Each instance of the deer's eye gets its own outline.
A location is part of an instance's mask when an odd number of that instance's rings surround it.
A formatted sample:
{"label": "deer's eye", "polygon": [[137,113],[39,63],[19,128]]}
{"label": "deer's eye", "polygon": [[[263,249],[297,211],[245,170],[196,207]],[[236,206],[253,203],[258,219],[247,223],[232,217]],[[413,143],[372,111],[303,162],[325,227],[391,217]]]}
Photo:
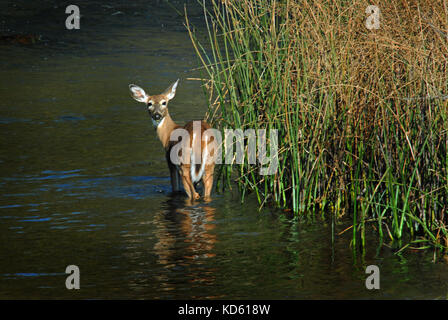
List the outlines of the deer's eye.
{"label": "deer's eye", "polygon": [[148,107],[152,107],[153,105],[152,101],[151,103],[150,101],[147,105]]}
{"label": "deer's eye", "polygon": [[163,101],[162,104],[164,106],[166,106],[167,102],[165,101]]}

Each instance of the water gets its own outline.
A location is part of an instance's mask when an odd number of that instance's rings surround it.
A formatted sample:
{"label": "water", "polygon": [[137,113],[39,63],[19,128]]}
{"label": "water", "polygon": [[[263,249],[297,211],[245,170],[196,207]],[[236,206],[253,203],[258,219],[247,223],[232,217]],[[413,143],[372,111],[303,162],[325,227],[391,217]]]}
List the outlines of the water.
{"label": "water", "polygon": [[[151,93],[159,93],[178,78],[182,78],[175,98],[170,105],[170,114],[179,123],[203,117],[207,104],[200,82],[186,79],[200,77],[198,62],[180,16],[163,1],[110,1],[103,5],[100,1],[77,2],[81,10],[81,29],[69,31],[64,28],[65,8],[52,1],[32,2],[23,0],[2,2],[0,9],[0,98],[1,153],[0,158],[0,299],[108,299],[112,298],[141,299],[219,298],[224,299],[391,299],[448,298],[448,266],[442,262],[433,263],[432,253],[407,251],[396,254],[386,246],[379,247],[374,234],[370,234],[365,256],[350,249],[350,231],[338,236],[351,222],[340,221],[335,226],[335,236],[332,242],[331,221],[294,220],[268,208],[259,211],[255,198],[240,204],[237,192],[214,194],[212,201],[189,205],[182,196],[172,196],[164,155],[144,106],[130,99],[128,83],[138,84]],[[379,265],[381,272],[381,289],[370,291],[365,288],[365,267],[371,264]],[[81,290],[67,290],[65,268],[73,263],[81,270]],[[188,3],[190,21],[202,28],[201,11],[194,0]],[[184,1],[169,1],[182,12]],[[17,33],[31,36],[18,38]]]}

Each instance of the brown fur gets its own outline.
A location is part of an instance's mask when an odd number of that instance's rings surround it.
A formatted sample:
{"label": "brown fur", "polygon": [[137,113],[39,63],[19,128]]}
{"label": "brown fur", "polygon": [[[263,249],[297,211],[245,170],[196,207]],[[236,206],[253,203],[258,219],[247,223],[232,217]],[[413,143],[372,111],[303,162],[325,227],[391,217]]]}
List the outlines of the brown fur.
{"label": "brown fur", "polygon": [[[166,160],[170,171],[171,183],[173,192],[179,191],[180,183],[180,179],[189,198],[195,200],[201,198],[196,191],[190,172],[190,164],[181,164],[177,166],[171,162],[170,155],[171,150],[179,141],[170,141],[170,136],[173,130],[179,128],[183,128],[189,133],[190,139],[190,146],[192,149],[193,143],[193,128],[194,122],[190,121],[186,125],[182,126],[177,125],[171,118],[168,111],[168,101],[174,97],[175,88],[177,87],[177,82],[172,85],[162,94],[149,96],[140,88],[130,84],[132,95],[137,101],[147,103],[149,113],[154,122],[155,116],[160,117],[157,128],[157,135],[162,144],[165,149]],[[214,162],[209,164],[205,164],[202,180],[204,185],[204,198],[210,198],[213,182],[214,166]],[[201,139],[206,130],[212,128],[209,124],[201,120]],[[195,155],[197,159],[203,159],[202,154],[204,151],[206,142],[202,139],[201,144],[201,154]],[[215,140],[208,140],[208,150],[216,150]],[[196,165],[196,172],[197,174],[201,165]],[[214,154],[209,151],[208,158]]]}

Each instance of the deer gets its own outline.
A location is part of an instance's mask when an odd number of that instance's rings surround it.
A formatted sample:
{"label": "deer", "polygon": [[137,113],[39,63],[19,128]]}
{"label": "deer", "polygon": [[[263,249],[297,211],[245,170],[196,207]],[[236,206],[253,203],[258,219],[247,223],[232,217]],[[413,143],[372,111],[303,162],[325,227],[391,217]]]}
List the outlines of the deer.
{"label": "deer", "polygon": [[[202,180],[204,188],[204,199],[210,199],[213,183],[213,178],[215,161],[211,161],[215,148],[214,142],[205,132],[212,127],[206,122],[202,120],[198,121],[190,121],[183,126],[176,124],[170,116],[168,109],[168,102],[174,98],[179,81],[179,79],[169,86],[163,93],[156,95],[149,95],[140,87],[134,84],[129,85],[131,96],[137,101],[146,104],[151,119],[157,133],[158,138],[161,142],[165,151],[165,155],[170,173],[171,183],[173,193],[181,191],[181,181],[189,199],[197,200],[201,197],[196,191],[195,186]],[[172,141],[170,138],[175,129],[183,129],[188,133],[189,139],[190,161],[186,161],[176,164],[171,157],[172,150],[179,141]],[[200,123],[200,133],[198,136],[199,130],[192,130],[198,127],[197,123]],[[196,163],[196,159],[200,159],[200,163]],[[188,155],[179,155],[180,156],[188,157]],[[199,147],[194,148],[194,145]]]}

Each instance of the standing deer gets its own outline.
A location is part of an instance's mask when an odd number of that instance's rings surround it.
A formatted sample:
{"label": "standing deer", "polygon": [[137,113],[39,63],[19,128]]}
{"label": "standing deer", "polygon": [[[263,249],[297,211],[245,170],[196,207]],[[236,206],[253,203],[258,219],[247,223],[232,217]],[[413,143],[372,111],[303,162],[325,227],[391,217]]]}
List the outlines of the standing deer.
{"label": "standing deer", "polygon": [[[165,150],[166,158],[170,172],[172,189],[174,193],[180,190],[180,177],[185,190],[189,198],[195,200],[201,198],[195,189],[195,185],[202,179],[204,187],[204,196],[207,200],[210,196],[213,184],[214,161],[209,161],[212,157],[210,148],[215,152],[214,140],[210,140],[204,133],[206,130],[211,129],[210,125],[204,121],[200,121],[200,131],[199,138],[197,132],[193,131],[195,121],[190,121],[184,126],[177,125],[171,118],[168,111],[168,102],[174,98],[179,79],[161,94],[157,95],[147,95],[143,89],[133,84],[129,85],[132,97],[139,102],[146,104],[152,121],[156,129],[159,138]],[[186,130],[189,136],[190,158],[186,163],[174,164],[170,156],[172,149],[179,141],[171,141],[170,137],[172,132],[178,128]],[[196,164],[195,159],[201,159],[200,164]],[[199,148],[193,148],[193,144],[201,147]],[[199,143],[196,139],[201,139]]]}

